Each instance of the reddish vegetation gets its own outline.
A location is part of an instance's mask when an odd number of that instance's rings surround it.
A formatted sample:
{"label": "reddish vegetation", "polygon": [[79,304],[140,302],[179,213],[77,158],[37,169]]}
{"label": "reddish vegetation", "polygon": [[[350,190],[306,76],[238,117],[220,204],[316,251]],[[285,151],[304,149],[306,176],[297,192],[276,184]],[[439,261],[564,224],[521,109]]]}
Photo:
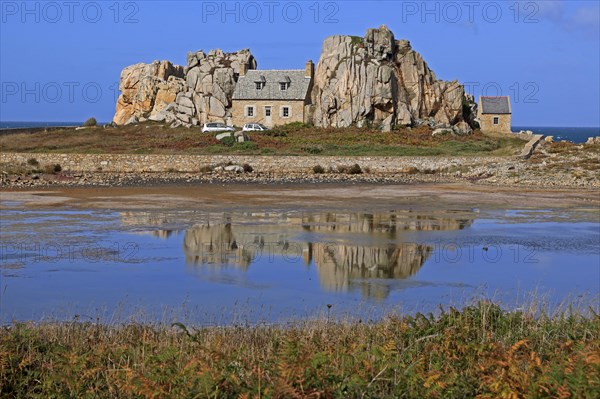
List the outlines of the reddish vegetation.
{"label": "reddish vegetation", "polygon": [[449,135],[432,137],[431,128],[423,127],[385,132],[363,128],[352,127],[343,129],[329,128],[316,128],[300,124],[294,124],[276,128],[266,132],[250,132],[251,142],[229,146],[216,140],[213,134],[201,133],[199,128],[173,128],[154,123],[113,128],[94,127],[81,130],[69,129],[61,129],[12,134],[0,135],[0,146],[3,151],[14,152],[96,153],[201,154],[241,153],[254,154],[368,155],[455,155],[480,153],[513,154],[524,142],[514,137],[492,137],[484,135],[478,131],[469,136],[459,136]]}
{"label": "reddish vegetation", "polygon": [[203,328],[195,330],[181,324],[159,327],[136,324],[113,326],[76,322],[36,325],[18,324],[0,329],[0,397],[23,398],[29,397],[178,398],[202,397],[219,398],[355,398],[364,397],[393,398],[597,398],[600,391],[600,343],[597,308],[589,310],[587,317],[573,310],[550,317],[541,309],[507,312],[488,302],[482,302],[461,310],[449,309],[436,316],[431,314],[388,318],[378,322],[337,323],[324,320],[274,326],[264,325]]}

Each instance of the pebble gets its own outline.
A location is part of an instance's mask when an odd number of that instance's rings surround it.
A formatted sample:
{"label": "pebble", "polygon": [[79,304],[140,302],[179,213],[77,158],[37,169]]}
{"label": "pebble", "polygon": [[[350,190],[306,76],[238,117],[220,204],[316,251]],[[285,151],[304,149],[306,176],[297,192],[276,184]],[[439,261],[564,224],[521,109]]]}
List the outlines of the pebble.
{"label": "pebble", "polygon": [[210,172],[196,174],[185,172],[128,173],[104,172],[88,173],[63,171],[58,175],[49,174],[11,175],[3,171],[0,175],[0,188],[45,187],[71,187],[136,186],[216,183],[220,184],[237,183],[261,184],[316,183],[377,183],[381,184],[410,183],[461,183],[484,185],[549,188],[565,187],[595,189],[600,188],[600,176],[596,171],[568,165],[578,165],[588,155],[564,155],[545,152],[543,148],[534,155],[542,158],[535,162],[528,160],[517,160],[507,156],[505,164],[496,158],[487,164],[477,164],[471,163],[457,164],[455,159],[445,159],[441,157],[432,157],[424,160],[418,167],[410,167],[400,173],[365,173],[353,175],[337,173],[316,174],[311,172],[292,174],[281,174],[260,171],[244,172],[242,167],[237,165],[216,168]]}

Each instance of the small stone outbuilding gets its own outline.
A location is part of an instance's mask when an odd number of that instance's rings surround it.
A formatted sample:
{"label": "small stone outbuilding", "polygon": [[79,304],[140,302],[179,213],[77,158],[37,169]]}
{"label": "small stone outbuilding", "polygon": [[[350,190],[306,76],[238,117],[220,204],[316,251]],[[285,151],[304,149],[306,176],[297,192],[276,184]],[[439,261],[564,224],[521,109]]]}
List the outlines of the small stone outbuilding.
{"label": "small stone outbuilding", "polygon": [[494,97],[484,96],[479,97],[478,117],[480,128],[483,132],[494,132],[511,133],[511,111],[510,96],[498,96]]}
{"label": "small stone outbuilding", "polygon": [[247,123],[260,123],[268,127],[287,124],[293,122],[309,122],[309,109],[311,101],[311,92],[314,76],[314,65],[312,61],[308,61],[304,70],[241,70],[232,99],[232,119],[234,126],[240,127]]}

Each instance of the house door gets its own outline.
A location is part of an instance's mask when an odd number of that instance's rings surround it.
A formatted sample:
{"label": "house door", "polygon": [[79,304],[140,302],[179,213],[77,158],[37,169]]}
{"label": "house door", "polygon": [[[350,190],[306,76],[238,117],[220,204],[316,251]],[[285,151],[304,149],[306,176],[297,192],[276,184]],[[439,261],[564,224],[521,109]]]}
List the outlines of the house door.
{"label": "house door", "polygon": [[271,106],[265,106],[264,110],[265,112],[265,125],[268,127],[272,127],[272,121],[271,114],[272,110]]}

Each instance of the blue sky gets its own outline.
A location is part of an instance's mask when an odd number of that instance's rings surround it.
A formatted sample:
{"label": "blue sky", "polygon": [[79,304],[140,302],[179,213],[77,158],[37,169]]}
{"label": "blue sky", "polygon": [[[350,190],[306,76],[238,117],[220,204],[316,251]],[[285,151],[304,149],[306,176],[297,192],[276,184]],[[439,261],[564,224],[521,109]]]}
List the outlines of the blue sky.
{"label": "blue sky", "polygon": [[600,126],[600,1],[319,1],[92,1],[2,1],[0,5],[0,121],[81,121],[91,116],[107,122],[114,114],[120,70],[127,65],[159,59],[185,65],[187,51],[218,49],[229,51],[250,48],[261,69],[302,68],[307,59],[318,60],[323,39],[332,34],[364,35],[368,28],[386,24],[398,39],[409,39],[414,49],[420,52],[439,79],[459,79],[473,95],[511,95],[513,104],[513,125],[546,126]]}

